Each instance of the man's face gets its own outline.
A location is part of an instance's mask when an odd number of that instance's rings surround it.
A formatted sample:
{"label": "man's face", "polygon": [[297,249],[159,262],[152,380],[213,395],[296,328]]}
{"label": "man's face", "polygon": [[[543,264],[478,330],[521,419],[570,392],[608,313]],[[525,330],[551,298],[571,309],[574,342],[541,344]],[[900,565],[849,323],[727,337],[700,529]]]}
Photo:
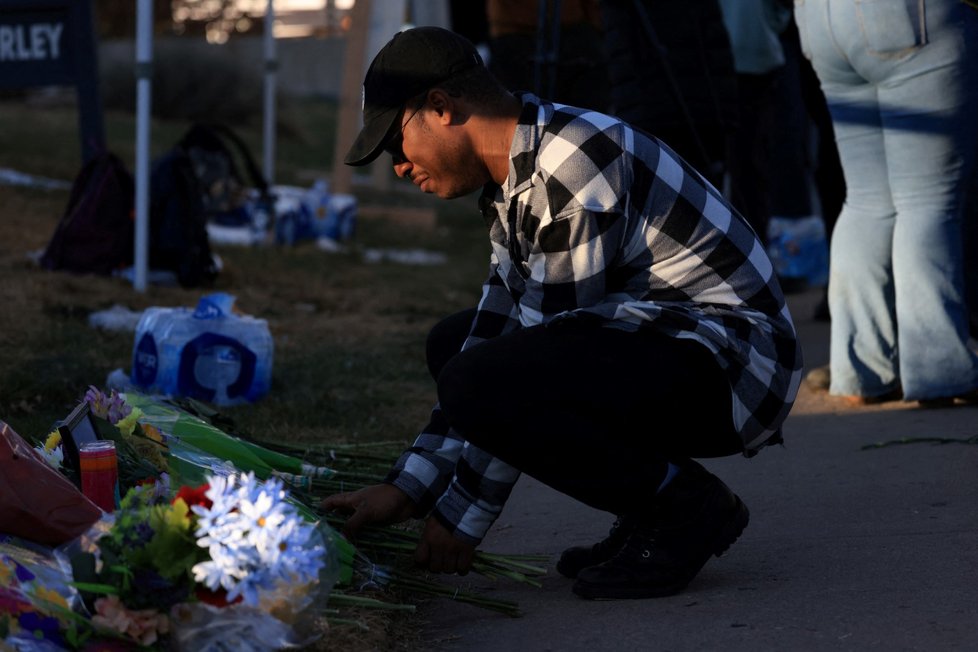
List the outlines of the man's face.
{"label": "man's face", "polygon": [[407,177],[424,192],[434,194],[444,199],[448,199],[466,195],[481,188],[490,179],[474,152],[464,129],[448,120],[442,120],[440,114],[425,102],[419,109],[408,105],[399,117],[401,129],[384,148],[391,154],[395,172],[400,177]]}

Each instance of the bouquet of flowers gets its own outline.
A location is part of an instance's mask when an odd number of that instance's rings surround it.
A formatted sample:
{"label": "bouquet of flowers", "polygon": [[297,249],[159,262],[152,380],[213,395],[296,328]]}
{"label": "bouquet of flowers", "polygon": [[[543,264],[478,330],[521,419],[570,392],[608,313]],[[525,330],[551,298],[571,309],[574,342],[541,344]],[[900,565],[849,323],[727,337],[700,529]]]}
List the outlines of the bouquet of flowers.
{"label": "bouquet of flowers", "polygon": [[171,648],[193,650],[265,650],[304,644],[315,638],[311,631],[313,608],[324,605],[335,578],[335,562],[329,542],[330,532],[301,518],[278,478],[260,483],[251,472],[239,475],[209,476],[205,485],[180,488],[171,500],[165,482],[133,488],[126,494],[103,534],[70,555],[74,580],[92,614],[91,621],[97,632],[112,635],[139,646],[152,646],[167,638]]}
{"label": "bouquet of flowers", "polygon": [[81,640],[84,628],[70,618],[71,609],[78,606],[78,593],[70,584],[60,561],[50,548],[8,535],[0,535],[0,649],[31,650],[62,649],[67,646],[75,645]]}
{"label": "bouquet of flowers", "polygon": [[[162,472],[180,476],[181,481],[195,481],[201,479],[204,470],[218,466],[232,466],[236,470],[252,472],[261,480],[276,476],[292,487],[308,488],[314,479],[332,477],[336,471],[326,466],[315,466],[300,459],[228,434],[212,424],[160,398],[136,393],[121,394],[113,390],[108,394],[90,386],[83,399],[91,414],[115,427],[114,431],[103,432],[103,436],[114,439],[128,459],[119,471],[127,470],[130,481]],[[37,451],[50,460],[57,460],[58,451],[50,436],[43,446],[37,446]]]}
{"label": "bouquet of flowers", "polygon": [[[419,534],[403,527],[366,528],[355,547],[329,528],[343,521],[317,509],[322,494],[378,482],[396,454],[369,447],[352,451],[336,446],[292,446],[230,435],[214,425],[214,419],[194,405],[187,406],[135,393],[105,393],[90,386],[83,402],[98,436],[116,442],[121,497],[114,514],[99,521],[100,537],[84,537],[71,555],[74,579],[92,616],[81,625],[95,628],[94,637],[115,636],[116,643],[155,646],[164,643],[175,649],[269,649],[303,642],[309,623],[358,624],[345,610],[367,608],[413,610],[414,605],[390,601],[392,594],[439,595],[517,616],[519,606],[429,579],[407,569]],[[326,560],[317,583],[282,580],[287,573],[279,558],[310,546],[280,545],[288,532],[309,532],[314,539],[325,541]],[[479,550],[475,570],[489,578],[499,577],[539,585],[533,578],[545,573],[536,556],[491,555]],[[74,434],[63,428],[36,446],[37,454],[65,473],[62,434]],[[360,594],[371,588],[386,593],[381,600]],[[246,516],[271,509],[258,528],[259,516]],[[259,500],[259,487],[267,494]]]}

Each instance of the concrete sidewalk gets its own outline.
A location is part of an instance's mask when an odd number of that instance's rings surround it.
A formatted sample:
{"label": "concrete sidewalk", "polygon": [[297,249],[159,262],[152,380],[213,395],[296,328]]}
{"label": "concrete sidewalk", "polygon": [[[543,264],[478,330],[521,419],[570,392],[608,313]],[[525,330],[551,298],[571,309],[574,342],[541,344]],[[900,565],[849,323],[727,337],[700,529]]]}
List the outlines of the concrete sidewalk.
{"label": "concrete sidewalk", "polygon": [[[542,589],[470,576],[456,579],[460,586],[484,588],[492,596],[518,601],[524,614],[517,619],[446,600],[433,600],[419,609],[426,649],[443,651],[762,650],[929,650],[978,649],[978,445],[917,442],[864,450],[864,445],[910,438],[968,438],[978,435],[978,407],[925,410],[900,403],[852,409],[804,387],[785,427],[785,447],[766,449],[754,458],[709,459],[704,463],[740,495],[751,510],[751,523],[740,539],[722,558],[712,558],[685,592],[673,597],[633,601],[584,601],[570,592],[572,581],[558,575],[552,565],[564,547],[596,541],[606,534],[613,517],[588,508],[525,476],[481,548],[495,552],[547,554],[552,558]],[[829,325],[810,320],[818,290],[789,296],[793,316],[802,338],[807,369],[828,363]]]}

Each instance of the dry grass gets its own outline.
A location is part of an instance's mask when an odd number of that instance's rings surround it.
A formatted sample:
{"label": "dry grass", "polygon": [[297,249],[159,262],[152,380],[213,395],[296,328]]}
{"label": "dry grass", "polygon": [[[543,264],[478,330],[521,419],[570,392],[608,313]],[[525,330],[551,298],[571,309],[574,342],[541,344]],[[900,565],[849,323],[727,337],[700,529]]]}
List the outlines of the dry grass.
{"label": "dry grass", "polygon": [[[409,439],[426,418],[434,395],[423,361],[424,334],[438,318],[474,303],[489,252],[472,201],[428,205],[441,210],[438,228],[417,231],[379,220],[361,220],[353,247],[346,253],[324,253],[308,243],[292,248],[214,247],[226,266],[212,289],[151,288],[141,295],[122,279],[41,271],[27,256],[45,247],[67,202],[67,192],[0,185],[0,266],[4,277],[0,291],[0,342],[4,351],[0,372],[0,416],[27,434],[42,430],[72,406],[88,384],[102,385],[110,370],[129,367],[133,335],[95,331],[87,325],[88,314],[120,304],[137,311],[151,305],[192,306],[208,290],[235,294],[240,310],[267,320],[276,343],[272,393],[263,401],[231,410],[231,416],[256,435],[295,440]],[[27,122],[23,131],[44,136],[32,145],[35,151],[63,150],[59,161],[38,162],[31,155],[17,156],[15,141],[0,149],[0,165],[28,173],[70,178],[79,167],[72,112],[64,108],[38,110],[0,103],[0,119],[6,124]],[[448,264],[432,267],[366,263],[359,252],[364,247],[424,248],[449,254]],[[365,189],[363,202],[420,206],[427,199],[400,192],[384,197]],[[156,125],[158,132],[180,134],[186,125]],[[110,120],[128,121],[128,117],[110,116]],[[282,158],[293,156],[286,146]]]}

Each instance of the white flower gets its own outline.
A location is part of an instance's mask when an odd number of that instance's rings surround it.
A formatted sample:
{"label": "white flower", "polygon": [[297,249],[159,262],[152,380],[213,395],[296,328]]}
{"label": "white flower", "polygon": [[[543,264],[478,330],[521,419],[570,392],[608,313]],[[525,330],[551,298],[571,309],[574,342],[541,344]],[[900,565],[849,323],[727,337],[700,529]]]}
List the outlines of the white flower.
{"label": "white flower", "polygon": [[47,437],[44,444],[33,447],[43,458],[49,465],[56,469],[60,469],[62,465],[64,457],[61,442],[62,442],[61,433],[57,430],[53,430]]}
{"label": "white flower", "polygon": [[216,477],[208,479],[210,487],[206,494],[213,504],[208,508],[197,504],[193,509],[198,518],[196,534],[199,546],[208,548],[210,560],[196,564],[193,569],[195,580],[213,590],[225,588],[229,602],[241,596],[246,605],[258,606],[261,592],[272,591],[281,581],[305,584],[316,581],[325,561],[325,551],[311,542],[314,526],[303,521],[295,506],[291,504],[280,480],[272,479],[263,484],[258,483],[252,472],[241,476]]}
{"label": "white flower", "polygon": [[43,446],[38,446],[34,448],[53,469],[60,469],[63,463],[64,455],[61,446],[58,446],[52,449],[49,449]]}

